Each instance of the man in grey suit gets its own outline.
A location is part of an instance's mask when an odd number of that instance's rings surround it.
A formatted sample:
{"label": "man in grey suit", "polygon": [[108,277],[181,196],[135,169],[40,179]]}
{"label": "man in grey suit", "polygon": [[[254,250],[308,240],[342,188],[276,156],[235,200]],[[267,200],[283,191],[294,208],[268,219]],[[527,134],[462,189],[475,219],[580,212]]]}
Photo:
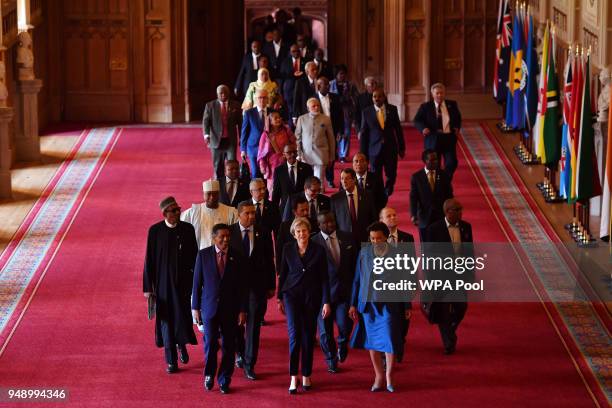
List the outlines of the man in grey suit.
{"label": "man in grey suit", "polygon": [[307,102],[308,113],[300,116],[297,122],[295,133],[297,141],[298,151],[298,155],[301,161],[311,165],[315,176],[324,181],[325,169],[335,158],[335,138],[332,125],[331,120],[328,116],[321,113],[321,106],[319,100],[315,98],[310,98]]}
{"label": "man in grey suit", "polygon": [[218,99],[208,102],[205,106],[202,125],[205,142],[211,150],[213,165],[215,179],[220,179],[224,177],[224,164],[225,160],[235,160],[238,136],[242,126],[242,116],[239,102],[229,99],[230,93],[229,87],[225,85],[219,85],[217,88]]}

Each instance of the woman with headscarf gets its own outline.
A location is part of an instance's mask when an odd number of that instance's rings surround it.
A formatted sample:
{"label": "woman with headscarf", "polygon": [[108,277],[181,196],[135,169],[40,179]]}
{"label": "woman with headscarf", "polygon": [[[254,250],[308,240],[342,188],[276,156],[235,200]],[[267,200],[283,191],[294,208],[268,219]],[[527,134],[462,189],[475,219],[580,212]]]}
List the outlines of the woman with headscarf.
{"label": "woman with headscarf", "polygon": [[253,107],[255,95],[258,90],[266,90],[268,94],[268,107],[277,110],[281,108],[282,104],[282,99],[277,83],[271,80],[269,72],[267,68],[260,68],[258,71],[258,80],[249,84],[242,106],[243,112]]}

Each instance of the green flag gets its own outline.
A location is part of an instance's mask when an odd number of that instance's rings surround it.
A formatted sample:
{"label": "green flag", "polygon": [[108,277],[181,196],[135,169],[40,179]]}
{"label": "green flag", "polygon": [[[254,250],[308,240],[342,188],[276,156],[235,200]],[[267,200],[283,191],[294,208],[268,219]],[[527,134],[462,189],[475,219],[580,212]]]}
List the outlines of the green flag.
{"label": "green flag", "polygon": [[547,71],[547,82],[545,107],[543,130],[543,153],[541,157],[542,163],[549,167],[556,166],[560,158],[561,148],[560,116],[559,97],[558,79],[555,67],[554,48],[552,44],[548,49],[549,53]]}

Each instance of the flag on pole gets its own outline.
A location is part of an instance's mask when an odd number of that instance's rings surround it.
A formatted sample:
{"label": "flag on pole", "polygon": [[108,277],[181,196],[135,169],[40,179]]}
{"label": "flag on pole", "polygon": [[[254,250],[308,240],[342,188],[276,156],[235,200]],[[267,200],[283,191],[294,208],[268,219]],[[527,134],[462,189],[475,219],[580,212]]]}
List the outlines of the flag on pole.
{"label": "flag on pole", "polygon": [[576,177],[576,200],[583,202],[591,198],[601,194],[601,186],[597,167],[597,161],[595,155],[593,117],[591,106],[590,81],[590,55],[587,55],[584,78],[584,91],[582,96],[581,107],[580,131],[577,154]]}
{"label": "flag on pole", "polygon": [[534,146],[534,151],[536,156],[540,156],[543,137],[543,132],[544,116],[546,108],[546,98],[545,98],[547,86],[548,61],[549,53],[548,51],[550,43],[549,39],[550,35],[549,28],[549,21],[546,24],[543,40],[541,70],[541,74],[539,78],[538,95],[538,103],[536,121],[532,134]]}
{"label": "flag on pole", "polygon": [[516,129],[523,129],[525,125],[524,91],[525,91],[526,70],[525,62],[523,58],[525,53],[523,29],[522,24],[521,12],[520,9],[514,19],[513,31],[512,52],[511,61],[509,71],[509,90],[512,100],[512,115],[510,125]]}
{"label": "flag on pole", "polygon": [[527,53],[526,57],[527,59],[526,67],[527,65],[526,82],[527,82],[525,96],[526,120],[527,129],[530,130],[534,127],[537,115],[538,99],[538,72],[539,68],[538,64],[537,55],[535,35],[535,28],[532,15],[528,15]]}
{"label": "flag on pole", "polygon": [[600,238],[609,237],[611,233],[612,211],[612,207],[611,203],[612,199],[612,109],[609,109],[609,115],[607,139],[606,165],[604,173],[603,197],[601,213]]}
{"label": "flag on pole", "polygon": [[499,9],[497,25],[496,50],[494,69],[493,96],[498,104],[503,104],[507,98],[507,89],[508,73],[511,51],[512,29],[512,18],[510,12],[510,7],[509,0],[500,0],[500,4]]}
{"label": "flag on pole", "polygon": [[572,82],[572,95],[570,111],[570,120],[568,128],[569,136],[569,143],[571,167],[572,171],[570,175],[570,201],[575,203],[576,199],[577,171],[577,159],[580,134],[579,130],[581,121],[580,103],[582,100],[582,95],[584,87],[583,81],[584,63],[583,55],[578,53],[578,49],[576,49],[576,55],[574,65],[574,69],[575,75]]}
{"label": "flag on pole", "polygon": [[558,80],[555,65],[555,49],[554,32],[551,31],[549,39],[546,79],[546,92],[542,97],[544,101],[542,105],[543,110],[542,114],[543,118],[542,141],[538,155],[541,159],[541,162],[548,167],[552,167],[556,165],[560,158],[561,144],[561,136],[559,126],[559,101]]}
{"label": "flag on pole", "polygon": [[562,139],[562,143],[560,163],[560,175],[559,194],[562,198],[566,199],[570,198],[571,175],[572,170],[571,165],[570,144],[569,123],[572,94],[572,67],[573,61],[571,47],[570,45],[570,50],[564,72],[563,103],[563,116]]}

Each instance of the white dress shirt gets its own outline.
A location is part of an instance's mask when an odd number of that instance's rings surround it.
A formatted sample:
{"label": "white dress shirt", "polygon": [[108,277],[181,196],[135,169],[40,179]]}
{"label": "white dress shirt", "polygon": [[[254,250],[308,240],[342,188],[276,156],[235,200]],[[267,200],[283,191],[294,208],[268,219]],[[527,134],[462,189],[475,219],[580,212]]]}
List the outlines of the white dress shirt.
{"label": "white dress shirt", "polygon": [[273,45],[276,58],[277,57],[278,57],[280,51],[281,45],[281,41],[277,42],[279,43],[273,41]]}
{"label": "white dress shirt", "polygon": [[240,228],[241,232],[241,238],[244,239],[244,231],[248,229],[250,231],[248,232],[249,236],[250,245],[249,252],[249,256],[250,256],[253,250],[254,242],[254,226],[248,227],[250,228],[246,228],[239,223]]}
{"label": "white dress shirt", "polygon": [[340,262],[340,249],[339,242],[337,236],[336,231],[329,235],[321,231],[321,234],[324,239],[337,267]]}
{"label": "white dress shirt", "polygon": [[252,55],[253,69],[256,70],[258,69],[258,64],[257,60],[258,58],[261,54],[256,55],[253,53],[251,53]]}
{"label": "white dress shirt", "polygon": [[319,91],[318,93],[317,91],[321,105],[322,111],[324,114],[331,117],[330,108],[330,99],[329,92],[326,96],[322,95]]}

